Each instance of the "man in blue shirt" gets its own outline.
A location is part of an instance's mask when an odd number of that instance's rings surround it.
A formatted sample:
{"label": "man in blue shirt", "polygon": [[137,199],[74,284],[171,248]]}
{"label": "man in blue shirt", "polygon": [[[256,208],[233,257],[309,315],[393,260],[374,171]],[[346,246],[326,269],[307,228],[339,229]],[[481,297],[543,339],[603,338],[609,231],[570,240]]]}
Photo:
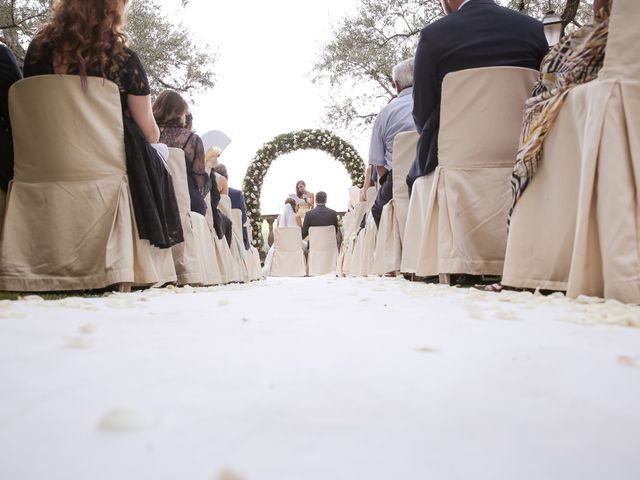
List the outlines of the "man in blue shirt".
{"label": "man in blue shirt", "polygon": [[381,186],[371,211],[376,224],[379,225],[383,207],[390,201],[393,195],[392,171],[393,142],[398,133],[416,130],[412,114],[413,106],[413,79],[414,61],[412,57],[401,62],[393,68],[392,76],[398,96],[382,109],[374,122],[370,145],[369,158],[369,163],[376,170]]}

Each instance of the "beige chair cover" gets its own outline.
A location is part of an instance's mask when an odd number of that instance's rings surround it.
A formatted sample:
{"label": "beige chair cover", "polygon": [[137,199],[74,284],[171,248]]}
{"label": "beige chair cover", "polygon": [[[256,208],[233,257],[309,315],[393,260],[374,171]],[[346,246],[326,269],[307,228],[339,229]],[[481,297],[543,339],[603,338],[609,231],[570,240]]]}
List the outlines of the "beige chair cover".
{"label": "beige chair cover", "polygon": [[[249,250],[244,250],[244,255],[243,260],[247,273],[247,281],[254,281],[262,278],[262,268],[260,262],[259,254],[256,248],[252,246],[250,246]],[[234,237],[240,240],[239,247],[244,249],[243,235],[242,230],[243,229],[242,222],[242,212],[240,209],[232,208]]]}
{"label": "beige chair cover", "polygon": [[537,77],[537,71],[516,67],[490,67],[465,70],[449,74],[444,78],[441,106],[439,142],[439,165],[435,171],[425,226],[420,243],[416,272],[418,276],[458,273],[498,275],[502,274],[507,238],[507,217],[511,199],[510,178],[517,150],[524,104],[529,96]]}
{"label": "beige chair cover", "polygon": [[309,232],[308,270],[308,276],[316,276],[330,274],[335,274],[338,252],[336,237],[336,230],[334,226],[326,226],[322,227],[310,227]]}
{"label": "beige chair cover", "polygon": [[374,256],[374,273],[381,275],[398,272],[401,266],[402,252],[402,239],[406,222],[409,199],[406,177],[411,166],[416,156],[416,148],[419,135],[415,132],[404,132],[395,135],[393,151],[393,198],[384,206],[376,239],[376,248]]}
{"label": "beige chair cover", "polygon": [[256,274],[257,276],[256,280],[263,279],[264,277],[263,268],[261,267],[262,263],[260,252],[257,248],[253,246],[253,237],[251,224],[248,218],[245,224],[247,231],[249,243],[251,246],[249,251],[255,259],[254,261],[257,265],[258,271]]}
{"label": "beige chair cover", "polygon": [[[352,253],[347,274],[353,276],[366,276],[373,273],[373,265],[375,249],[375,240],[377,232],[377,228],[370,212],[376,197],[377,191],[376,187],[368,187],[366,194],[366,201],[364,202],[363,213],[356,217],[356,234],[352,248]],[[367,215],[365,223],[365,229],[360,230],[360,225],[364,214]]]}
{"label": "beige chair cover", "polygon": [[[230,247],[231,253],[235,263],[236,270],[239,276],[238,281],[243,282],[249,281],[249,274],[245,260],[245,252],[241,232],[241,224],[236,225],[234,218],[230,197],[226,194],[222,194],[218,209],[232,221],[232,242]],[[240,236],[236,235],[239,230]]]}
{"label": "beige chair cover", "polygon": [[271,248],[273,251],[271,262],[266,273],[268,276],[281,277],[304,277],[307,272],[306,262],[302,246],[301,228],[297,227],[288,227],[286,228],[274,228],[274,242]]}
{"label": "beige chair cover", "polygon": [[0,241],[0,290],[23,291],[44,291],[94,289],[122,283],[148,285],[163,284],[177,280],[170,249],[157,249],[139,238],[133,213],[126,171],[122,115],[118,88],[114,83],[98,78],[89,77],[87,91],[83,92],[79,76],[50,75],[29,78],[14,84],[10,92],[9,105],[12,120],[15,158],[14,179],[10,186],[5,215],[5,224]]}
{"label": "beige chair cover", "polygon": [[630,47],[638,44],[639,35],[640,10],[635,0],[615,0],[609,24],[609,36],[604,66],[596,80],[576,88],[569,94],[556,122],[546,140],[538,172],[516,206],[512,219],[503,279],[505,285],[517,287],[566,290],[569,296],[590,295],[616,299],[625,302],[640,303],[640,85],[640,49]]}
{"label": "beige chair cover", "polygon": [[212,244],[213,240],[204,216],[190,210],[190,198],[184,153],[181,149],[170,148],[169,165],[181,217],[184,236],[184,242],[171,248],[179,285],[191,284],[210,285],[222,283],[222,278],[220,273]]}
{"label": "beige chair cover", "polygon": [[423,241],[422,237],[425,226],[429,201],[434,175],[429,175],[420,177],[414,182],[409,203],[402,244],[402,249],[401,272],[415,274],[417,266],[419,250]]}
{"label": "beige chair cover", "polygon": [[224,237],[220,240],[215,232],[212,212],[210,206],[211,205],[210,194],[205,197],[205,202],[207,206],[207,210],[205,216],[209,230],[210,230],[216,259],[223,283],[237,282],[241,280],[239,269],[237,263],[232,254],[231,250]]}
{"label": "beige chair cover", "polygon": [[[343,236],[342,243],[338,257],[336,270],[338,275],[344,276],[349,275],[356,236],[360,228],[361,223],[367,210],[368,201],[357,203],[352,211],[346,213],[343,219]],[[376,191],[374,187],[369,187],[367,194],[367,198],[375,194]]]}

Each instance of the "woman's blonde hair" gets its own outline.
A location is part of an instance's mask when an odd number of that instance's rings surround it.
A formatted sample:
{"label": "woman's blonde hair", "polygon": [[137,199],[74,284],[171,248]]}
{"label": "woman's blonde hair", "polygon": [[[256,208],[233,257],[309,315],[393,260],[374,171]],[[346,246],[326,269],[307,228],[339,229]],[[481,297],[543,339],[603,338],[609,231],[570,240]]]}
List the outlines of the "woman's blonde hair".
{"label": "woman's blonde hair", "polygon": [[55,65],[66,65],[68,70],[76,70],[84,78],[90,70],[98,68],[104,77],[115,76],[126,60],[127,55],[125,49],[128,38],[122,30],[124,23],[124,17],[122,7],[129,0],[56,0],[53,6],[50,19],[34,38],[34,52],[36,59],[52,49]]}

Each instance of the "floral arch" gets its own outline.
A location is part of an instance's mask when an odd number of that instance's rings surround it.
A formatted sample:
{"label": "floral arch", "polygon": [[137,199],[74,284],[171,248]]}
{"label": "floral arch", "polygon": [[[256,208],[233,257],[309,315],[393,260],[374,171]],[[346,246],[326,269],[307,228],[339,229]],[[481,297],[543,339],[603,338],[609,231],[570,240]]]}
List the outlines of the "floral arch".
{"label": "floral arch", "polygon": [[311,149],[323,151],[332,156],[344,165],[351,178],[352,184],[361,186],[364,175],[364,162],[354,147],[328,130],[308,129],[280,135],[264,145],[256,154],[247,170],[243,183],[243,187],[248,215],[253,233],[253,245],[261,249],[263,244],[261,224],[260,202],[262,183],[273,161],[280,156],[294,151]]}

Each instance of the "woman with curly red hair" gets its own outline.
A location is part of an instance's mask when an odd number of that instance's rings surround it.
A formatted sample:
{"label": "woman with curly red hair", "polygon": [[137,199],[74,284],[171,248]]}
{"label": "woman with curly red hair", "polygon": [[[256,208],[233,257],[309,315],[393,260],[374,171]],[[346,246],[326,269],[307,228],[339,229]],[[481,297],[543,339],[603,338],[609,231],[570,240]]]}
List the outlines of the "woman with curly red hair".
{"label": "woman with curly red hair", "polygon": [[167,248],[182,241],[182,231],[177,204],[170,176],[157,152],[150,144],[159,141],[159,130],[152,113],[149,84],[145,70],[137,54],[127,47],[127,37],[123,30],[127,0],[55,0],[49,21],[34,38],[29,47],[24,62],[24,77],[55,74],[78,75],[85,90],[87,86],[86,77],[100,77],[114,82],[119,88],[123,119],[127,168],[136,220],[141,238],[148,239],[152,244],[161,248]]}

